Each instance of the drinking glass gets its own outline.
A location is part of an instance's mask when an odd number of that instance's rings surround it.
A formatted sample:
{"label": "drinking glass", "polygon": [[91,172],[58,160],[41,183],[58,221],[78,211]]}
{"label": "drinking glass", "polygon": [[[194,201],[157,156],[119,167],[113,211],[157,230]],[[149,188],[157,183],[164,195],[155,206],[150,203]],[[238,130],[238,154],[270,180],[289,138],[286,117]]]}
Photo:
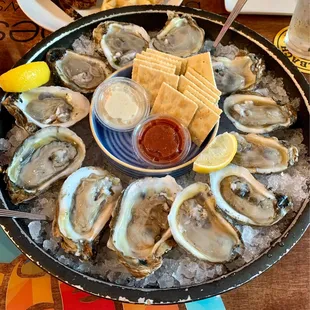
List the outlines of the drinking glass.
{"label": "drinking glass", "polygon": [[310,0],[298,0],[286,35],[285,41],[287,48],[293,55],[306,59],[310,59]]}

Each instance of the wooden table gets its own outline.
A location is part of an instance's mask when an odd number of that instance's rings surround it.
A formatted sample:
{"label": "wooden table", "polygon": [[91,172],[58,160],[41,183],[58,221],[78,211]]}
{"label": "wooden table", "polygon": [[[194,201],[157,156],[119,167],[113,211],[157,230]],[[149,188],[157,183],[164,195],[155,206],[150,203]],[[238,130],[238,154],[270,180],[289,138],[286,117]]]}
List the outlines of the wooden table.
{"label": "wooden table", "polygon": [[[309,230],[302,239],[287,256],[265,273],[249,283],[235,290],[225,294],[222,297],[228,310],[295,310],[310,310],[310,234]],[[15,1],[7,0],[0,0],[0,74],[7,70],[32,47],[50,33],[42,29],[27,18],[20,9]],[[253,16],[245,15],[238,17],[237,20],[245,25],[261,34],[271,41],[272,41],[277,32],[289,24],[290,17],[276,16]],[[198,7],[213,12],[221,14],[228,14],[225,10],[223,0],[205,0],[195,1],[185,0],[184,4],[194,7]],[[307,78],[309,82],[309,76]]]}

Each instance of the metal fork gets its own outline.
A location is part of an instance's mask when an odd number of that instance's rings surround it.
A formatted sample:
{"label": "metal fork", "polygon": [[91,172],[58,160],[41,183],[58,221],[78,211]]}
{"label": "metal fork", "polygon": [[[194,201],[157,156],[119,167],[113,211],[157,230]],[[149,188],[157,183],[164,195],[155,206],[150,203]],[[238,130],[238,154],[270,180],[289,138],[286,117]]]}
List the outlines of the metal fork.
{"label": "metal fork", "polygon": [[6,209],[0,209],[0,217],[16,218],[20,218],[34,220],[40,220],[49,221],[52,219],[49,219],[46,215],[40,214],[34,214],[26,212],[17,211]]}
{"label": "metal fork", "polygon": [[239,14],[245,4],[246,4],[247,0],[238,0],[235,6],[230,14],[227,19],[220,32],[215,40],[213,44],[213,48],[216,48],[235,19]]}

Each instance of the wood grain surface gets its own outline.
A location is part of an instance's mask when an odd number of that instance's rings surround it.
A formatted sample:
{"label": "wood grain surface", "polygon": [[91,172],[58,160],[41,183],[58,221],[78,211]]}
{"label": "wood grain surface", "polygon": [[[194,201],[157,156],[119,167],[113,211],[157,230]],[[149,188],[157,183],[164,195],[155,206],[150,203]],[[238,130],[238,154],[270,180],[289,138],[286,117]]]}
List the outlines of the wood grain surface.
{"label": "wood grain surface", "polygon": [[[222,297],[228,310],[306,310],[310,309],[310,233],[308,231],[296,246],[278,263],[257,278],[239,288],[225,294]],[[31,48],[44,37],[48,35],[48,31],[42,29],[27,18],[18,6],[16,1],[0,0],[0,74],[12,67],[14,63],[18,60]],[[289,24],[290,17],[276,16],[256,16],[245,15],[239,16],[237,20],[272,41],[277,32]],[[223,0],[205,0],[195,1],[185,0],[184,4],[188,6],[204,9],[216,13],[227,15],[224,6]],[[309,76],[306,77],[309,82]]]}

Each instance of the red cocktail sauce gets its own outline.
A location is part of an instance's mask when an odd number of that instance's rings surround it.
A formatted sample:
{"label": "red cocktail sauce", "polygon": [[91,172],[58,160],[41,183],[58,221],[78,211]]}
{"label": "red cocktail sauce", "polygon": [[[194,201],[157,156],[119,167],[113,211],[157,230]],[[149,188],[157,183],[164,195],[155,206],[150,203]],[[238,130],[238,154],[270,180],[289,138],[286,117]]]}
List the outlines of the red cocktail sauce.
{"label": "red cocktail sauce", "polygon": [[142,127],[139,135],[137,141],[137,146],[142,156],[147,160],[156,164],[170,164],[177,163],[183,157],[186,146],[186,138],[184,130],[180,124],[172,119],[163,117],[161,117],[149,121]]}

